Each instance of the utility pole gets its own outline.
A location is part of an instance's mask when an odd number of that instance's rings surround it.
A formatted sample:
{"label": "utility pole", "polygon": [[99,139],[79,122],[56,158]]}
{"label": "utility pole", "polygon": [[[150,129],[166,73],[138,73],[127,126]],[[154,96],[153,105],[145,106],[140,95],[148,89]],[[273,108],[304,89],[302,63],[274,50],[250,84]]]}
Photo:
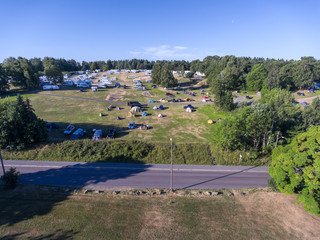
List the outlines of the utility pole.
{"label": "utility pole", "polygon": [[5,170],[3,161],[1,153],[1,150],[0,153],[0,158],[3,172],[3,175],[5,175]]}
{"label": "utility pole", "polygon": [[171,174],[170,189],[171,194],[173,190],[173,147],[172,138],[170,138],[171,146]]}
{"label": "utility pole", "polygon": [[[1,153],[1,149],[0,152],[0,158],[3,172],[3,176],[5,174],[5,170],[3,161]],[[5,148],[8,149],[10,148],[10,145],[9,145]]]}

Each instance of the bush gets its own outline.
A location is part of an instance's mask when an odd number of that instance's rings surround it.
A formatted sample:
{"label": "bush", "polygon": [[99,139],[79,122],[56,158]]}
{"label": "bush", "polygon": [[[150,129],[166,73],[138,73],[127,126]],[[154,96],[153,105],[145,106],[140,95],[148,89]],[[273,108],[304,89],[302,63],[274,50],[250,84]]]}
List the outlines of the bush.
{"label": "bush", "polygon": [[274,179],[275,178],[271,178],[267,180],[268,184],[268,185],[271,189],[273,191],[278,191],[277,185]]}
{"label": "bush", "polygon": [[13,168],[10,168],[0,179],[1,179],[6,190],[7,189],[14,189],[16,186],[18,182],[19,176],[20,173],[15,170],[17,169]]}

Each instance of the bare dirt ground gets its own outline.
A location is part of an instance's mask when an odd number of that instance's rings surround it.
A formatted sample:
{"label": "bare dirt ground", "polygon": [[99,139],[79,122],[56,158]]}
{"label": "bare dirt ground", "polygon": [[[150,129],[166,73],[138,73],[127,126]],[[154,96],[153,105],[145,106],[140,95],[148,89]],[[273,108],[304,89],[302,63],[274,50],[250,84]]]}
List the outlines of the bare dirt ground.
{"label": "bare dirt ground", "polygon": [[106,100],[109,101],[115,101],[128,100],[122,96],[126,95],[126,92],[122,90],[118,90],[111,93],[114,93],[112,94],[107,95]]}

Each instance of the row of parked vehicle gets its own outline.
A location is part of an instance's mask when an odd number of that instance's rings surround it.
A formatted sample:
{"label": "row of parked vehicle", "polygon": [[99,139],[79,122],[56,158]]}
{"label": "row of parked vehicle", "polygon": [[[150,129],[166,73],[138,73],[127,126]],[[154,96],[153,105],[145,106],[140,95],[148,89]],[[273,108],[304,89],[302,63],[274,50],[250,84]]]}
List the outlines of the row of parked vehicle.
{"label": "row of parked vehicle", "polygon": [[[70,138],[70,140],[78,140],[80,139],[87,133],[86,130],[85,130],[81,128],[76,129],[74,125],[69,124],[64,132],[65,135],[71,135]],[[99,140],[103,138],[103,131],[100,129],[93,129],[93,135],[92,140],[94,141]],[[111,128],[108,132],[107,134],[107,138],[115,138],[116,134],[116,130],[115,128]]]}

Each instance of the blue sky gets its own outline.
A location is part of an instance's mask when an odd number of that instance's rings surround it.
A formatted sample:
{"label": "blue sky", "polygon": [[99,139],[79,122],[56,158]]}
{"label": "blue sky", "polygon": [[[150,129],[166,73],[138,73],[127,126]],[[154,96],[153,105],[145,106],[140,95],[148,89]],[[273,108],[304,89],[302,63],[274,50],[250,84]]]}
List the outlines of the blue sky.
{"label": "blue sky", "polygon": [[0,62],[10,56],[16,57],[20,56],[28,58],[50,56],[50,57],[90,61],[110,59],[114,60],[138,58],[153,60],[164,59],[183,59],[187,60],[202,59],[209,55],[228,55],[271,58],[298,59],[303,56],[313,56],[320,60],[320,19],[319,15],[320,1],[272,0],[168,0],[115,0],[111,1],[83,0],[0,0],[0,21],[2,25],[0,33]]}

